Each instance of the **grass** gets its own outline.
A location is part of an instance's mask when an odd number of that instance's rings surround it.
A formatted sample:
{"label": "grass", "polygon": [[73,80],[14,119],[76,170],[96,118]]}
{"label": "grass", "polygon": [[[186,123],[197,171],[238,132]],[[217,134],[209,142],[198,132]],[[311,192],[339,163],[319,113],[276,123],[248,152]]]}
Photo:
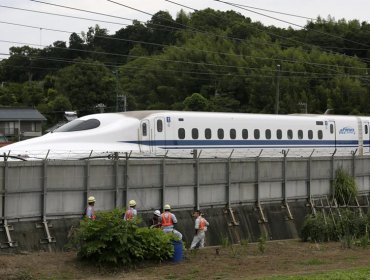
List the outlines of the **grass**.
{"label": "grass", "polygon": [[361,280],[370,279],[370,267],[366,267],[366,268],[355,269],[343,270],[339,270],[328,272],[316,273],[304,275],[289,276],[283,275],[285,276],[275,276],[269,277],[259,278],[257,279],[274,280],[281,280],[285,279],[296,280],[348,280]]}

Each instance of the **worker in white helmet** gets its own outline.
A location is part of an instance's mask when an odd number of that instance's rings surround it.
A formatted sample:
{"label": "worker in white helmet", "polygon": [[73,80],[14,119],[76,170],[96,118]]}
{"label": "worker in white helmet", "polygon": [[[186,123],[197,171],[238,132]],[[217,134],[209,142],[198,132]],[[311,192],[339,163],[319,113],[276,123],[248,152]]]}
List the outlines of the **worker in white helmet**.
{"label": "worker in white helmet", "polygon": [[92,220],[95,220],[96,218],[95,211],[94,207],[96,200],[94,196],[90,196],[89,198],[88,196],[88,205],[85,211],[85,213],[86,217]]}
{"label": "worker in white helmet", "polygon": [[134,219],[137,215],[136,205],[136,201],[134,200],[130,200],[129,203],[129,209],[126,210],[128,211],[126,211],[124,216],[124,220],[126,220],[126,221]]}
{"label": "worker in white helmet", "polygon": [[182,238],[182,234],[178,231],[174,229],[174,225],[177,224],[177,220],[176,216],[172,213],[171,212],[171,208],[169,204],[166,204],[164,207],[164,211],[161,215],[160,219],[161,223],[161,227],[163,231],[163,232],[167,233],[172,232],[181,240]]}
{"label": "worker in white helmet", "polygon": [[151,218],[149,222],[150,228],[161,228],[161,223],[160,219],[161,215],[160,210],[155,210],[153,213],[153,217]]}
{"label": "worker in white helmet", "polygon": [[204,246],[205,240],[205,232],[206,232],[209,225],[208,221],[204,218],[200,210],[196,210],[193,215],[195,219],[195,234],[191,244],[190,249],[201,248],[205,247]]}

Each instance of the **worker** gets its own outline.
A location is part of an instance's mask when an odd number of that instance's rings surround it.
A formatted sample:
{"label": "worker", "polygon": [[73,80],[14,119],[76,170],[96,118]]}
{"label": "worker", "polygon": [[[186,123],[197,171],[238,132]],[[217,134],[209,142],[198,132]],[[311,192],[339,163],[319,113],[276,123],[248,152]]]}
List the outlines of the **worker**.
{"label": "worker", "polygon": [[88,206],[85,211],[85,216],[90,219],[93,220],[97,219],[96,218],[95,211],[94,207],[96,200],[94,196],[90,196],[89,198],[88,196]]}
{"label": "worker", "polygon": [[172,213],[171,212],[171,208],[169,204],[166,204],[164,207],[164,211],[161,215],[160,219],[162,231],[166,233],[173,232],[181,241],[182,239],[182,234],[178,231],[174,229],[174,225],[177,224],[177,220],[176,216]]}
{"label": "worker", "polygon": [[129,203],[129,209],[126,210],[128,211],[126,211],[124,216],[124,220],[126,220],[126,221],[134,219],[137,215],[136,205],[136,201],[134,200],[130,200]]}
{"label": "worker", "polygon": [[153,213],[153,216],[149,222],[150,228],[161,228],[161,222],[160,220],[161,214],[159,210],[155,210]]}
{"label": "worker", "polygon": [[193,239],[191,245],[190,249],[199,248],[197,247],[202,248],[204,247],[205,237],[205,233],[207,230],[207,226],[209,226],[209,224],[207,220],[203,217],[200,211],[201,210],[196,210],[193,215],[195,218],[195,234]]}

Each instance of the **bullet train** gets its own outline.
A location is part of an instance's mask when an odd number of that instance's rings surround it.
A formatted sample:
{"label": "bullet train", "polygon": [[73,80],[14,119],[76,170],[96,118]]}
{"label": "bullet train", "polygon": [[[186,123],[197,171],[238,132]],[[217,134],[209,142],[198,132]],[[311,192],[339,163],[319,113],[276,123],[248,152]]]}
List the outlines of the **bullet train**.
{"label": "bullet train", "polygon": [[202,112],[165,111],[132,111],[130,112],[93,114],[76,119],[45,135],[16,143],[0,148],[0,154],[4,157],[25,159],[64,158],[74,152],[73,159],[84,158],[90,154],[110,155],[114,153],[134,152],[138,154],[155,154],[161,151],[187,151],[188,155],[192,150],[213,152],[225,150],[246,151],[319,151],[339,151],[356,152],[357,156],[370,152],[370,117],[325,115],[279,115],[257,114]]}

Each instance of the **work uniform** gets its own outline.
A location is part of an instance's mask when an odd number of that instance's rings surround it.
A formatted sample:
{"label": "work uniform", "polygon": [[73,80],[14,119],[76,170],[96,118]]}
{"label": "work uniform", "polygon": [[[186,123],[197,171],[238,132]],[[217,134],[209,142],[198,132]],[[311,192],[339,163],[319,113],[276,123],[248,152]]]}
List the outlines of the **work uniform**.
{"label": "work uniform", "polygon": [[161,228],[161,226],[160,217],[159,217],[155,215],[150,219],[149,224],[151,225],[148,227],[153,228]]}
{"label": "work uniform", "polygon": [[86,208],[86,215],[89,219],[94,220],[96,219],[95,210],[94,211],[94,206],[90,205]]}
{"label": "work uniform", "polygon": [[182,234],[178,231],[174,229],[174,223],[175,225],[177,223],[177,219],[175,215],[168,211],[165,211],[165,212],[161,214],[160,220],[161,224],[161,229],[162,227],[163,232],[167,233],[172,232],[181,240],[182,238]]}
{"label": "work uniform", "polygon": [[207,220],[200,215],[199,215],[195,221],[195,227],[196,233],[191,244],[191,245],[190,249],[194,249],[199,243],[199,248],[203,248],[204,246],[205,237],[205,233],[207,230],[207,226],[209,226],[209,224]]}
{"label": "work uniform", "polygon": [[124,219],[125,221],[126,219],[126,221],[134,219],[137,215],[137,210],[135,208],[131,207],[125,212]]}

